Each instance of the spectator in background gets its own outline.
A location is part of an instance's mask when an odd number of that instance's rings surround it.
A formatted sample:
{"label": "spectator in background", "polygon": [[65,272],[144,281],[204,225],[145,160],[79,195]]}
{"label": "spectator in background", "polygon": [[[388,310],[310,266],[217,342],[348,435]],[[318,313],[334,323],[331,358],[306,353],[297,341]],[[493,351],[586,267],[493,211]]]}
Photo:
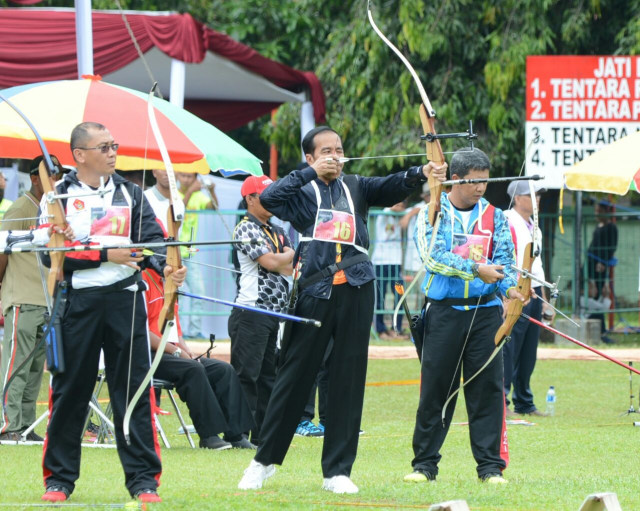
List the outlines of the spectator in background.
{"label": "spectator in background", "polygon": [[[170,338],[164,349],[164,353],[155,373],[156,378],[173,382],[181,399],[186,403],[196,431],[200,437],[199,446],[206,449],[223,450],[231,448],[248,449],[257,449],[243,434],[253,426],[252,414],[235,371],[231,365],[221,360],[203,358],[195,359],[189,348],[182,338],[176,303],[176,334],[174,339]],[[158,319],[164,303],[164,289],[162,279],[153,269],[146,269],[143,273],[143,277],[148,287],[145,297],[147,305],[148,323],[151,349],[154,357],[162,337],[158,327]],[[224,433],[224,439],[219,437],[219,433]]]}
{"label": "spectator in background", "polygon": [[417,203],[411,208],[406,210],[405,214],[401,217],[399,222],[401,229],[407,234],[408,240],[406,245],[403,269],[405,273],[415,274],[421,269],[423,265],[416,248],[411,238],[415,228],[416,217],[422,207],[426,206],[430,199],[430,192],[428,183],[424,183],[420,197],[421,201]]}
{"label": "spectator in background", "polygon": [[[387,288],[389,287],[394,297],[394,305],[398,303],[399,298],[394,289],[395,282],[401,281],[402,257],[402,230],[400,224],[400,216],[395,214],[405,212],[406,204],[404,201],[383,209],[382,213],[377,216],[375,224],[375,243],[371,260],[375,267],[376,281],[376,310],[381,311],[385,310],[385,301]],[[381,339],[390,339],[409,338],[402,334],[402,315],[398,313],[396,325],[392,325],[390,331],[385,324],[383,312],[377,312],[375,319],[376,332]]]}
{"label": "spectator in background", "polygon": [[[608,280],[608,276],[607,272],[608,268],[614,266],[617,262],[614,255],[617,248],[618,238],[618,234],[617,227],[610,215],[613,213],[613,206],[604,201],[602,201],[595,205],[595,212],[597,224],[592,236],[592,240],[588,248],[588,279],[595,283],[597,292],[595,298],[598,299],[602,292],[604,286]],[[603,332],[604,330],[604,314],[603,317]]]}
{"label": "spectator in background", "polygon": [[[234,263],[240,272],[237,280],[238,292],[234,302],[277,312],[287,312],[290,287],[286,277],[293,272],[292,263],[294,252],[288,237],[282,229],[270,223],[271,214],[261,204],[260,195],[272,181],[268,176],[249,176],[241,186],[241,194],[246,203],[247,213],[234,229],[234,239],[261,239],[261,244],[234,245],[233,250]],[[280,323],[279,318],[244,309],[233,308],[227,325],[231,342],[231,363],[238,375],[253,414],[256,425],[251,434],[253,444],[260,444],[260,431],[276,377],[276,343]]]}
{"label": "spectator in background", "polygon": [[[179,193],[185,204],[185,209],[193,211],[218,210],[218,201],[215,191],[215,186],[213,182],[205,186],[208,193],[203,192],[203,184],[199,177],[196,173],[176,173],[179,187]],[[200,300],[188,298],[189,310],[194,314],[187,316],[183,314],[185,338],[200,338],[205,336],[202,330],[202,320],[203,302]],[[187,273],[186,286],[189,292],[200,296],[205,295],[204,281],[199,266],[195,264],[191,264]],[[197,240],[198,222],[198,214],[186,212],[179,236],[180,241]],[[190,255],[188,247],[181,247],[182,259],[188,259]]]}
{"label": "spectator in background", "polygon": [[[400,226],[403,231],[406,240],[403,269],[404,279],[409,284],[418,272],[422,269],[423,265],[412,238],[415,227],[416,218],[421,208],[425,207],[429,203],[430,197],[430,192],[428,182],[422,186],[421,195],[421,201],[417,203],[404,214],[400,219]],[[421,309],[424,300],[420,293],[414,293],[415,301],[411,305],[415,308]]]}
{"label": "spectator in background", "polygon": [[[526,414],[545,416],[546,414],[535,407],[530,381],[536,362],[540,327],[521,316],[512,329],[511,341],[506,344],[503,350],[504,370],[504,388],[507,407],[510,403],[508,397],[513,383],[512,401],[514,413],[507,409],[507,416]],[[529,183],[522,181],[515,181],[508,184],[507,193],[511,196],[513,207],[504,213],[508,220],[516,251],[516,265],[522,269],[527,245],[533,241],[534,229],[538,229],[537,237],[542,243],[542,235],[532,219],[534,205],[530,194]],[[546,290],[539,282],[532,280],[531,286],[537,295],[523,309],[523,313],[541,322],[543,310],[553,318],[555,311],[538,297],[547,299]],[[531,271],[534,276],[543,281],[545,277],[541,255],[534,259]],[[540,195],[544,190],[540,188],[535,195],[535,199],[539,205]]]}
{"label": "spectator in background", "polygon": [[[8,255],[0,254],[0,265],[1,297],[6,324],[2,345],[3,357],[0,376],[1,387],[3,394],[6,383],[12,375],[12,371],[19,367],[41,341],[45,326],[46,300],[36,253],[16,253]],[[30,363],[21,369],[19,374],[14,377],[6,397],[5,408],[0,421],[0,440],[19,440],[21,433],[29,427],[36,419],[36,403],[44,370],[45,344],[41,343]],[[4,231],[29,230],[34,229],[43,192],[38,170],[39,165],[43,158],[41,156],[31,161],[30,168],[31,189],[13,203],[5,213],[0,229]],[[43,441],[42,437],[31,431],[25,439],[32,441]],[[62,168],[55,156],[50,156],[53,162],[62,173]],[[4,178],[0,176],[0,187],[4,185]]]}
{"label": "spectator in background", "polygon": [[0,220],[9,208],[13,203],[12,201],[4,197],[4,194],[6,186],[6,179],[3,173],[0,172]]}

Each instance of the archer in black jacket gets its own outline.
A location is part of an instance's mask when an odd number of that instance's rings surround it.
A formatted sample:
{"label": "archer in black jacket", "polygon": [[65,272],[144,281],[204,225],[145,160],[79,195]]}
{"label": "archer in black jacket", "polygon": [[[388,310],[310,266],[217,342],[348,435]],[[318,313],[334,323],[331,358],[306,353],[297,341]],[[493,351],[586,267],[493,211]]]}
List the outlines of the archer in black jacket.
{"label": "archer in black jacket", "polygon": [[356,493],[358,489],[349,478],[356,455],[364,394],[370,329],[374,306],[374,270],[368,257],[369,237],[367,226],[368,209],[372,206],[390,206],[404,199],[424,182],[433,170],[441,180],[445,180],[446,166],[437,169],[432,163],[385,177],[341,176],[343,164],[339,159],[344,156],[341,139],[336,132],[326,126],[313,129],[305,137],[302,144],[308,167],[293,171],[286,177],[270,185],[261,195],[261,203],[277,217],[290,222],[302,234],[294,262],[302,261],[295,315],[321,320],[321,328],[294,323],[291,327],[290,341],[284,346],[279,370],[263,423],[259,450],[239,485],[239,489],[258,489],[274,472],[272,465],[283,462],[330,339],[334,338],[334,348],[329,360],[329,385],[322,464],[325,489],[338,493]]}

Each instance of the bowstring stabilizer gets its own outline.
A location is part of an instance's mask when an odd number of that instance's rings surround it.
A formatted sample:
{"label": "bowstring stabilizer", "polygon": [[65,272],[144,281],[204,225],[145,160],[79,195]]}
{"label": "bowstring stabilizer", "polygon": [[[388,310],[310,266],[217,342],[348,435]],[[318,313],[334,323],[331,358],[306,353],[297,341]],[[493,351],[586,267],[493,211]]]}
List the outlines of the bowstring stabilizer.
{"label": "bowstring stabilizer", "polygon": [[[438,134],[432,133],[427,133],[420,136],[421,140],[428,142],[433,142],[437,140],[452,139],[466,139],[468,142],[468,148],[464,151],[468,151],[470,152],[474,150],[474,140],[478,138],[477,133],[474,133],[473,128],[472,120],[469,120],[469,128],[466,132],[450,133],[442,133]],[[446,154],[451,154],[449,153],[443,153]]]}

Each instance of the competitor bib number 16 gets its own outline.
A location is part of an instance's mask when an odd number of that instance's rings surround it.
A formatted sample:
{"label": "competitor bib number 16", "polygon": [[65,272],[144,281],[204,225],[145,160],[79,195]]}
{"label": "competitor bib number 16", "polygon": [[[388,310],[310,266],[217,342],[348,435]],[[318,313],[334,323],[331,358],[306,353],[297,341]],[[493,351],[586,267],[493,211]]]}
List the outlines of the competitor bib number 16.
{"label": "competitor bib number 16", "polygon": [[354,244],[355,238],[355,216],[347,212],[325,209],[321,209],[318,213],[314,229],[313,238],[319,240],[337,243]]}

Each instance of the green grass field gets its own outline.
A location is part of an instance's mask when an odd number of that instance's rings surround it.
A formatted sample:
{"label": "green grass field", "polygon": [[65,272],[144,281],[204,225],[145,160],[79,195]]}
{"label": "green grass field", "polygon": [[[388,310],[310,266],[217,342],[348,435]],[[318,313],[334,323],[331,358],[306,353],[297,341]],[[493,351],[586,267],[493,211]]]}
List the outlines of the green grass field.
{"label": "green grass field", "polygon": [[[186,439],[177,433],[178,421],[173,415],[161,419],[173,447],[162,451],[164,469],[160,491],[164,502],[152,507],[159,510],[244,509],[427,509],[433,503],[464,498],[472,510],[578,510],[586,495],[596,492],[616,492],[624,510],[639,509],[637,492],[638,486],[640,428],[632,425],[640,415],[619,416],[629,408],[629,375],[625,370],[607,362],[579,361],[540,361],[534,374],[533,388],[538,406],[544,408],[544,396],[549,385],[555,385],[558,398],[555,417],[541,418],[535,426],[509,426],[509,438],[511,462],[504,475],[511,483],[497,488],[477,482],[474,462],[470,451],[467,425],[452,425],[442,451],[443,456],[437,483],[425,485],[406,484],[401,479],[410,471],[412,430],[418,397],[418,384],[405,382],[418,379],[418,362],[414,360],[377,360],[370,361],[360,448],[351,478],[361,488],[358,495],[338,496],[321,490],[322,478],[320,465],[321,439],[295,437],[285,463],[259,492],[242,492],[236,489],[243,471],[252,457],[252,453],[234,450],[215,452],[189,448]],[[0,509],[28,509],[38,502],[43,490],[41,472],[42,447],[36,446],[2,446],[0,450]],[[83,449],[81,476],[70,502],[76,510],[129,501],[123,481],[123,474],[115,449]],[[465,422],[464,402],[459,400],[454,421]],[[634,408],[638,408],[638,377],[634,376]],[[405,381],[402,385],[371,385]],[[163,408],[170,409],[169,400],[163,400]],[[42,425],[37,431],[44,434]]]}

